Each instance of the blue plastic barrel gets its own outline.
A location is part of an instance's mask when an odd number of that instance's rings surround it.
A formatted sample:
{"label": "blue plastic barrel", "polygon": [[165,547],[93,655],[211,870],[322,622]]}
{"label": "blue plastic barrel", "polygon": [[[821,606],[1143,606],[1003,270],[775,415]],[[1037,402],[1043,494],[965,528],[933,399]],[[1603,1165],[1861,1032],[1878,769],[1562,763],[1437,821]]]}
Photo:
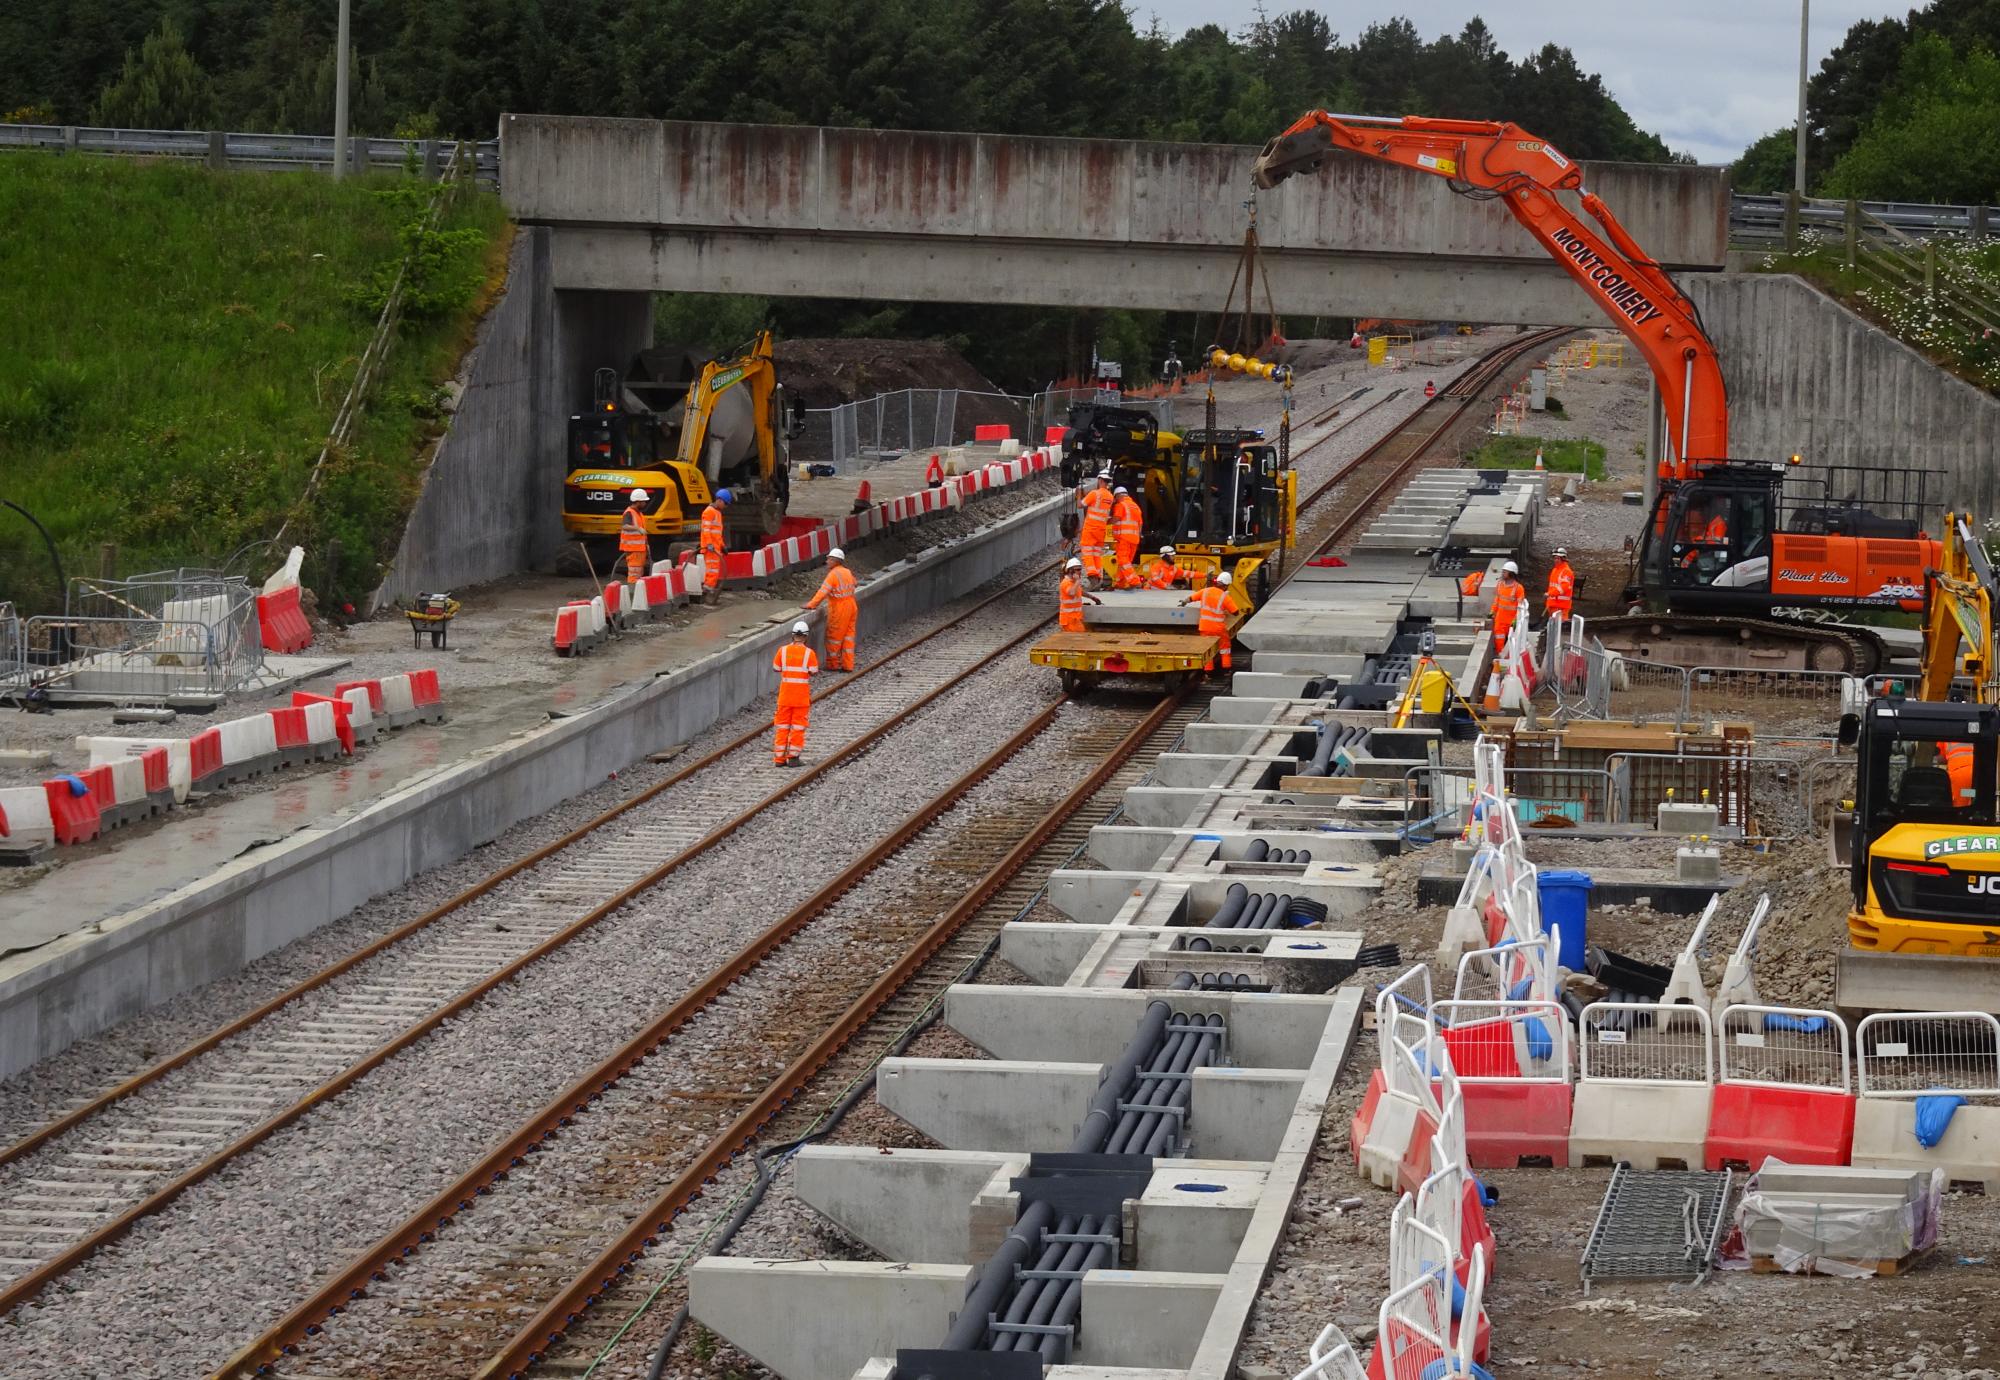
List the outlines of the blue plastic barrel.
{"label": "blue plastic barrel", "polygon": [[1570,870],[1538,872],[1538,898],[1544,930],[1555,929],[1559,934],[1558,962],[1575,973],[1584,971],[1589,899],[1594,884],[1587,873]]}

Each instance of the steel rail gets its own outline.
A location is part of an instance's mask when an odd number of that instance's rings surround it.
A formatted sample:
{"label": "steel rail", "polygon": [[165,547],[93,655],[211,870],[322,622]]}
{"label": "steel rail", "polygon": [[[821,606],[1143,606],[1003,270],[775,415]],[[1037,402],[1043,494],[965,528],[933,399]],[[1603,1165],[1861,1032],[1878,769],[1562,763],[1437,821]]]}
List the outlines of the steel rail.
{"label": "steel rail", "polygon": [[[0,1288],[0,1316],[5,1316],[104,1246],[122,1237],[136,1222],[163,1209],[190,1188],[346,1088],[525,970],[741,829],[766,810],[875,743],[916,713],[1041,631],[1047,620],[1019,635],[801,773],[538,944],[427,1013],[387,1041],[147,1195],[41,1265]],[[769,731],[761,727],[565,838],[574,843],[591,829]],[[521,868],[515,865],[486,879],[423,919],[425,923],[477,897]],[[1019,588],[1023,580],[967,611],[963,618]],[[926,639],[919,638],[867,668],[874,669]],[[366,952],[380,951],[386,940],[372,944]],[[858,675],[827,693],[852,684]],[[927,637],[953,626],[947,623]]]}
{"label": "steel rail", "polygon": [[[258,1023],[295,1001],[484,895],[502,883],[586,839],[591,833],[763,737],[770,729],[762,725],[717,748],[686,767],[517,860],[498,869],[450,899],[354,951],[241,1016],[0,1150],[0,1168],[13,1162]],[[844,680],[813,695],[816,705],[969,619],[1055,569],[1053,562],[986,598],[948,622],[898,646]]]}
{"label": "steel rail", "polygon": [[[212,1374],[215,1380],[261,1373],[316,1334],[391,1263],[414,1252],[487,1193],[534,1149],[551,1140],[636,1064],[659,1048],[675,1031],[818,918],[847,891],[900,850],[1053,723],[1068,700],[1066,696],[1050,704],[985,759],[941,791],[785,917],[771,925],[631,1039],[541,1109],[517,1131],[395,1229],[376,1242]],[[710,1142],[694,1185],[737,1154],[751,1137],[732,1128]],[[1169,697],[1152,712],[1163,717],[1175,701]],[[650,1213],[638,1226],[654,1221]]]}

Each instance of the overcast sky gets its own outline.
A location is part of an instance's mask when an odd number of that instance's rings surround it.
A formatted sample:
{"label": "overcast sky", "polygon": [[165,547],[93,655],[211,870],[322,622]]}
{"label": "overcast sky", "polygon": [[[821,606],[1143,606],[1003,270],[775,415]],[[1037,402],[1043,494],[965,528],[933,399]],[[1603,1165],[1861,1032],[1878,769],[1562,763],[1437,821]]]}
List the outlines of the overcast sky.
{"label": "overcast sky", "polygon": [[[1584,71],[1597,73],[1640,127],[1660,134],[1670,146],[1707,162],[1730,162],[1756,137],[1792,122],[1795,108],[1799,31],[1799,0],[1481,0],[1402,0],[1401,4],[1334,0],[1308,5],[1292,0],[1265,0],[1272,16],[1300,7],[1321,11],[1345,41],[1351,41],[1369,23],[1401,15],[1411,19],[1426,40],[1459,30],[1474,14],[1483,18],[1509,56],[1518,60],[1552,41],[1571,48]],[[1869,0],[1810,0],[1810,66],[1813,71],[1857,19],[1902,15],[1921,0],[1898,4]],[[1243,28],[1253,10],[1247,0],[1127,0],[1136,23],[1143,27],[1155,13],[1170,33],[1212,22]]]}

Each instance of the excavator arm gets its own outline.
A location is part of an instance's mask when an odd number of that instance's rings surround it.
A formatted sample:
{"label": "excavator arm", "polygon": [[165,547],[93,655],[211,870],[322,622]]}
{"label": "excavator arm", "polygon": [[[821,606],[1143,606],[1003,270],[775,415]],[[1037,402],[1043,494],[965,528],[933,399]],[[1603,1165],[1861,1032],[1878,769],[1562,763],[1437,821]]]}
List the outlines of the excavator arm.
{"label": "excavator arm", "polygon": [[1946,517],[1940,568],[1926,572],[1927,593],[1922,663],[1917,699],[1939,703],[1949,699],[1952,681],[1960,672],[1960,646],[1964,647],[1963,673],[1975,682],[1977,703],[1995,703],[1993,614],[1995,574],[1967,514],[1949,513]]}
{"label": "excavator arm", "polygon": [[[1549,144],[1510,123],[1432,118],[1338,115],[1312,110],[1267,144],[1254,166],[1255,184],[1267,189],[1298,173],[1316,171],[1331,153],[1345,151],[1443,178],[1464,195],[1498,198],[1647,358],[1659,388],[1679,479],[1728,457],[1727,399],[1715,350],[1700,327],[1695,310],[1659,265],[1638,246],[1603,202],[1585,188],[1581,169]],[[1574,214],[1555,194],[1574,190],[1595,227]]]}

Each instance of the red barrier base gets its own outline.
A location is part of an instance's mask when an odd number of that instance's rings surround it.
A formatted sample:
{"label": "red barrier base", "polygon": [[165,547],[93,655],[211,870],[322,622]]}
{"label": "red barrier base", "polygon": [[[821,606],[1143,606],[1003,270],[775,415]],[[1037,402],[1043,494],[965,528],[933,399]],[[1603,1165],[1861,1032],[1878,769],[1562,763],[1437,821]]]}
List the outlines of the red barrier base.
{"label": "red barrier base", "polygon": [[1845,1093],[1722,1082],[1714,1088],[1704,1158],[1705,1167],[1712,1172],[1729,1166],[1754,1170],[1771,1155],[1791,1164],[1846,1165],[1851,1158],[1857,1098]]}
{"label": "red barrier base", "polygon": [[1526,1164],[1558,1168],[1567,1167],[1572,1113],[1572,1087],[1563,1083],[1490,1083],[1468,1082],[1461,1084],[1466,1116],[1467,1157],[1474,1169],[1512,1169]]}
{"label": "red barrier base", "polygon": [[1372,1073],[1364,1095],[1363,1103],[1351,1121],[1350,1132],[1350,1145],[1351,1157],[1358,1163],[1371,1124],[1385,1087],[1385,1074],[1378,1066]]}

